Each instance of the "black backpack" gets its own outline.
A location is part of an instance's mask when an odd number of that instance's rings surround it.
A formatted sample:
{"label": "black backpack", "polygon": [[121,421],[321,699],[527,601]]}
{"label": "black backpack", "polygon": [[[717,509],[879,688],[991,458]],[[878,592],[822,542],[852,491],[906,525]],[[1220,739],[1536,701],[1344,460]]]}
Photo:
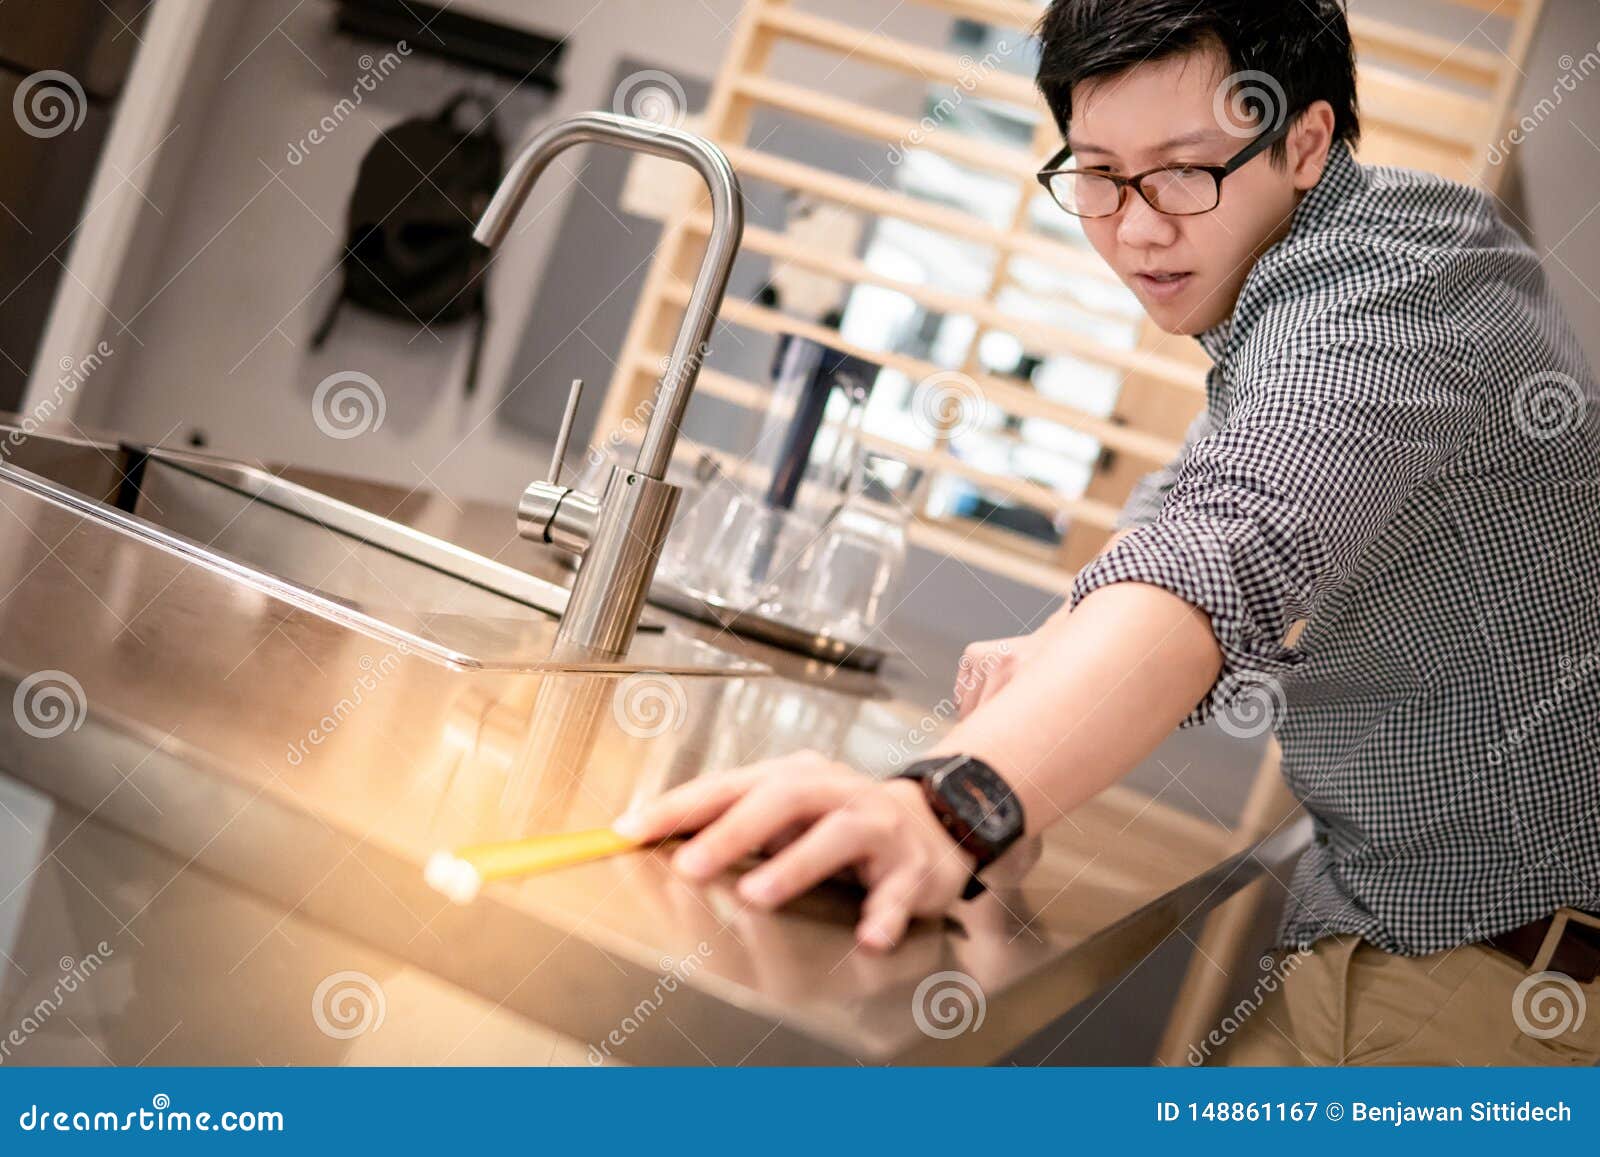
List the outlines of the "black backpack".
{"label": "black backpack", "polygon": [[[473,229],[501,180],[503,152],[489,108],[481,98],[461,92],[432,116],[408,119],[384,131],[361,161],[349,205],[345,246],[338,262],[343,287],[310,340],[314,349],[324,344],[344,299],[383,315],[431,326],[471,317],[476,321],[466,379],[466,392],[473,392],[487,311],[483,274],[490,252],[472,238]],[[467,104],[483,110],[470,118],[475,128],[459,129],[456,116]]]}

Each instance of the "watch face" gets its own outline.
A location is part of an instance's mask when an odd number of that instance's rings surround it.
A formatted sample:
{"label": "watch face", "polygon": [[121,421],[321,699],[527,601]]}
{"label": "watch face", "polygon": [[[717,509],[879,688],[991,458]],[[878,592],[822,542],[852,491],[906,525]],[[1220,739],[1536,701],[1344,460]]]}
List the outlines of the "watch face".
{"label": "watch face", "polygon": [[964,760],[952,764],[934,775],[931,784],[964,824],[983,842],[997,846],[1002,845],[1019,834],[1022,823],[1021,807],[1003,780],[985,765],[972,761]]}

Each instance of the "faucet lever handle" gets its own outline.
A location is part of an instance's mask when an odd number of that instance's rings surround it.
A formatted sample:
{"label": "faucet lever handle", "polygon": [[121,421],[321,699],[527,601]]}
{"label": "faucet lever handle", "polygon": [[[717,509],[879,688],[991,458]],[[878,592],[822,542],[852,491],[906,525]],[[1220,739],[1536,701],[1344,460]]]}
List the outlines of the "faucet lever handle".
{"label": "faucet lever handle", "polygon": [[554,485],[559,485],[562,466],[565,457],[583,386],[583,379],[575,378],[572,382],[561,422],[558,430],[549,473],[549,481]]}

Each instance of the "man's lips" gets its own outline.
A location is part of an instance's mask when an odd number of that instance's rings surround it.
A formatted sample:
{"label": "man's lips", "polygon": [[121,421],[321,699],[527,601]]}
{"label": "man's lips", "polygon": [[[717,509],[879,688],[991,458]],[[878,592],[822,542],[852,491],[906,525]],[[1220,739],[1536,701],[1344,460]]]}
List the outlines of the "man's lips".
{"label": "man's lips", "polygon": [[1174,272],[1151,271],[1133,273],[1133,280],[1144,296],[1157,301],[1166,301],[1178,296],[1191,284],[1193,275],[1188,272]]}

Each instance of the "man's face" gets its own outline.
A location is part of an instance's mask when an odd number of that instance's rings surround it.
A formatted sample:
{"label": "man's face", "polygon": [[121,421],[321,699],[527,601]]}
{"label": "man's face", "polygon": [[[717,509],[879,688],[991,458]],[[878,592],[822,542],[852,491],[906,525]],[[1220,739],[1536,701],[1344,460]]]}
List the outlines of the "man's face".
{"label": "man's face", "polygon": [[[1116,215],[1081,221],[1089,241],[1139,299],[1155,323],[1164,331],[1192,335],[1213,327],[1230,316],[1246,276],[1257,258],[1286,233],[1305,175],[1291,150],[1291,163],[1282,169],[1272,166],[1269,149],[1225,178],[1216,210],[1191,217],[1159,214],[1131,188]],[[1082,83],[1073,91],[1073,114],[1068,139],[1079,167],[1130,175],[1173,163],[1221,165],[1246,146],[1257,127],[1230,117],[1229,101],[1213,99],[1228,70],[1226,54],[1217,49],[1141,64],[1121,74]]]}

